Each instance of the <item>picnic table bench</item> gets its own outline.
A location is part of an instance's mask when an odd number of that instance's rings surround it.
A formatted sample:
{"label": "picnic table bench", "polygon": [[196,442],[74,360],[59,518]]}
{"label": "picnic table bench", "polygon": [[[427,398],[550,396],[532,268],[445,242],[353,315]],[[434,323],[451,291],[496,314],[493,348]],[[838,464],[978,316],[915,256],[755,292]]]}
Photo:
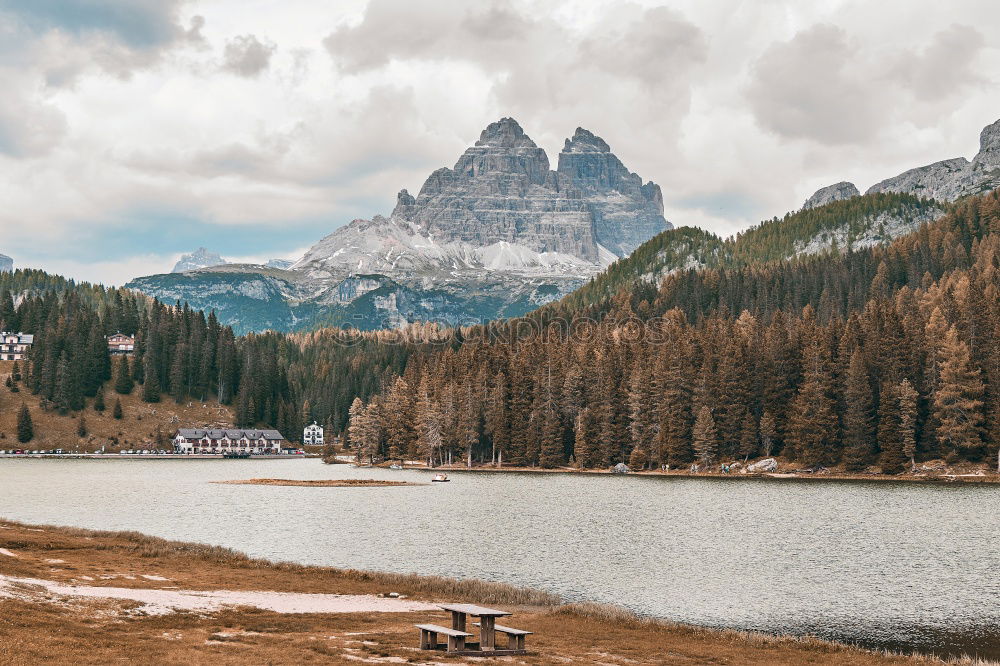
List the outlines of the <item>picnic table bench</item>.
{"label": "picnic table bench", "polygon": [[[496,618],[512,615],[508,612],[469,604],[446,604],[439,606],[452,614],[452,625],[450,629],[432,624],[419,624],[414,626],[421,629],[421,649],[440,649],[437,643],[437,634],[448,635],[447,652],[466,655],[491,656],[525,654],[525,636],[532,632],[496,625]],[[465,639],[474,635],[466,632],[467,616],[479,617],[481,621],[474,624],[480,628],[480,643],[467,643]],[[508,642],[506,648],[498,649],[495,644],[495,635],[497,631],[506,634]]]}
{"label": "picnic table bench", "polygon": [[[513,628],[495,624],[494,627],[495,631],[506,634],[508,638],[508,644],[507,649],[525,651],[525,637],[532,634],[533,632]],[[481,623],[472,623],[476,626],[481,626]]]}
{"label": "picnic table bench", "polygon": [[419,624],[415,626],[421,630],[421,649],[439,649],[437,641],[437,634],[442,634],[448,636],[447,651],[451,652],[465,649],[465,638],[473,636],[473,634],[433,624]]}

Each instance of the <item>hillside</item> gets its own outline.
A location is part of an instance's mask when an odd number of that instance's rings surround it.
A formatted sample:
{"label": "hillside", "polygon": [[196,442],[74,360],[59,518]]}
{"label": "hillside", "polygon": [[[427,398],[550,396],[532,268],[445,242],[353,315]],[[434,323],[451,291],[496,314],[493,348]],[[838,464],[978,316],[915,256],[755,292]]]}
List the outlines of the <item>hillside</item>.
{"label": "hillside", "polygon": [[[0,361],[0,451],[14,448],[45,449],[59,448],[85,452],[92,452],[101,449],[112,451],[142,448],[169,448],[166,441],[178,427],[232,427],[234,415],[231,408],[214,402],[187,401],[177,405],[173,400],[152,404],[143,402],[137,389],[130,395],[116,395],[110,382],[104,387],[106,410],[100,413],[93,408],[93,402],[78,412],[62,415],[52,408],[43,410],[41,397],[23,389],[13,394],[4,384],[12,372],[13,361]],[[17,441],[17,415],[22,403],[29,408],[34,426],[35,436],[31,442],[22,444]],[[113,418],[113,407],[116,399],[120,399],[122,407],[122,419]],[[78,431],[80,414],[84,417],[88,434],[80,438]]]}
{"label": "hillside", "polygon": [[589,305],[639,283],[658,284],[665,276],[675,272],[705,268],[733,268],[832,252],[845,252],[886,244],[917,229],[920,224],[932,221],[944,214],[944,207],[936,202],[901,193],[875,193],[830,202],[766,221],[725,240],[703,229],[685,227],[664,231],[643,244],[627,257],[615,262],[599,275],[562,300],[562,305],[573,308]]}

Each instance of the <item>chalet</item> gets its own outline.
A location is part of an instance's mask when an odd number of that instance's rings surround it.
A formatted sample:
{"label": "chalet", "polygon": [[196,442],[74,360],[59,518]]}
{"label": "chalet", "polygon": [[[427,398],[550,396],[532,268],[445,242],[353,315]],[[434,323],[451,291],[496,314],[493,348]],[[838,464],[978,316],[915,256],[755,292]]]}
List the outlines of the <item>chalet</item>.
{"label": "chalet", "polygon": [[311,425],[304,427],[302,443],[305,445],[324,445],[324,428],[320,426],[314,421]]}
{"label": "chalet", "polygon": [[213,454],[241,453],[248,454],[269,454],[274,455],[282,453],[283,436],[275,430],[233,429],[194,429],[180,428],[173,439],[174,451],[179,454],[192,454],[196,453]]}
{"label": "chalet", "polygon": [[130,354],[134,353],[135,345],[135,337],[124,334],[119,332],[109,336],[107,341],[109,353],[115,355]]}
{"label": "chalet", "polygon": [[32,345],[34,336],[30,334],[7,332],[0,332],[0,360],[6,360],[13,361],[22,360],[25,354]]}

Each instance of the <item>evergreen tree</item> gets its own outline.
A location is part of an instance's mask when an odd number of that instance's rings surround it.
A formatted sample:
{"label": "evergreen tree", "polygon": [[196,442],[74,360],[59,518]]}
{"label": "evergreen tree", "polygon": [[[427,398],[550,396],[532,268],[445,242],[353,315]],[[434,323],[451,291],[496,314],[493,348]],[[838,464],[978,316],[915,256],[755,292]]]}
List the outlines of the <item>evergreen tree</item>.
{"label": "evergreen tree", "polygon": [[983,418],[983,403],[981,399],[984,390],[979,370],[972,367],[969,346],[959,338],[956,326],[950,326],[939,349],[939,383],[933,397],[933,405],[937,423],[937,438],[952,450],[966,454],[974,454],[982,445],[981,425]]}
{"label": "evergreen tree", "polygon": [[592,410],[588,407],[584,407],[579,412],[576,419],[574,429],[574,455],[578,465],[584,468],[591,468],[599,466],[598,449],[595,442],[597,423]]}
{"label": "evergreen tree", "polygon": [[106,407],[105,401],[104,388],[102,387],[96,392],[93,407],[95,411],[101,413],[105,411]]}
{"label": "evergreen tree", "polygon": [[912,469],[916,468],[915,458],[916,444],[915,430],[916,426],[918,394],[908,379],[904,379],[897,386],[895,392],[899,406],[898,410],[899,418],[899,439],[903,454],[909,461]]}
{"label": "evergreen tree", "polygon": [[134,384],[127,356],[123,355],[119,357],[114,374],[115,392],[121,395],[128,395],[133,391]]}
{"label": "evergreen tree", "polygon": [[123,411],[121,403],[119,398],[116,398],[115,403],[113,409],[113,418],[120,421],[123,417]]}
{"label": "evergreen tree", "polygon": [[844,417],[844,439],[843,462],[846,469],[850,471],[862,470],[871,463],[875,436],[873,401],[870,381],[860,349],[855,349],[850,358],[850,362],[845,380],[844,397],[846,405]]}
{"label": "evergreen tree", "polygon": [[903,471],[906,460],[900,436],[902,432],[899,408],[900,404],[895,385],[887,381],[882,384],[880,393],[879,412],[879,429],[880,464],[883,474],[898,474]]}
{"label": "evergreen tree", "polygon": [[761,418],[760,425],[760,431],[761,441],[764,447],[763,454],[766,457],[770,457],[772,453],[772,448],[776,432],[776,424],[773,416],[769,410],[765,410]]}
{"label": "evergreen tree", "polygon": [[837,428],[836,415],[832,401],[829,397],[826,387],[826,376],[821,368],[818,360],[814,359],[809,365],[803,382],[791,406],[791,414],[788,427],[788,436],[796,457],[807,465],[816,466],[829,463],[829,454],[835,440]]}
{"label": "evergreen tree", "polygon": [[82,411],[78,419],[77,428],[77,432],[78,436],[82,438],[87,436],[88,432],[87,426],[84,414]]}
{"label": "evergreen tree", "polygon": [[34,431],[33,422],[28,408],[23,402],[17,418],[17,431],[18,441],[23,444],[31,441],[34,437]]}
{"label": "evergreen tree", "polygon": [[719,443],[715,424],[710,407],[702,406],[699,411],[693,429],[693,435],[694,447],[700,463],[706,466],[712,465],[716,457]]}
{"label": "evergreen tree", "polygon": [[[145,365],[145,373],[144,380],[142,384],[142,400],[147,403],[156,403],[160,401],[160,385],[158,373],[154,363],[147,359]],[[255,419],[241,421],[240,425],[252,425]]]}

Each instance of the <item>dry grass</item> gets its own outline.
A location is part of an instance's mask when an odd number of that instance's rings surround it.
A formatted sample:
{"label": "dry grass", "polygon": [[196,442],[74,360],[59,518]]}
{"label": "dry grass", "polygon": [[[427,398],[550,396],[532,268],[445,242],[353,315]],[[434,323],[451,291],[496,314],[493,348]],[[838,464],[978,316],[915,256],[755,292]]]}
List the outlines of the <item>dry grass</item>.
{"label": "dry grass", "polygon": [[[12,369],[13,361],[0,361],[0,449],[24,448],[78,450],[82,452],[94,452],[104,447],[109,450],[144,448],[155,444],[157,425],[168,439],[178,427],[232,426],[233,414],[228,407],[212,402],[187,401],[177,405],[171,397],[165,395],[161,403],[149,404],[140,401],[141,387],[137,387],[130,396],[120,396],[114,392],[110,383],[105,386],[106,410],[102,413],[92,410],[93,399],[88,399],[88,405],[82,412],[63,415],[41,409],[39,396],[32,395],[23,385],[18,393],[11,393],[3,384]],[[24,445],[18,443],[16,437],[16,424],[17,412],[22,402],[28,406],[31,412],[36,435],[34,440]],[[85,414],[88,435],[81,438],[77,432],[79,413]],[[113,418],[112,411],[116,398],[122,401],[123,417],[120,421]]]}
{"label": "dry grass", "polygon": [[257,478],[253,479],[218,481],[212,482],[220,484],[247,485],[276,486],[321,487],[383,487],[428,485],[419,483],[400,481],[368,479],[345,479],[323,480],[293,480],[269,478]]}
{"label": "dry grass", "polygon": [[[0,574],[115,587],[264,590],[356,594],[384,594],[395,592],[430,601],[461,601],[498,605],[515,613],[508,623],[535,632],[527,644],[534,652],[522,664],[752,664],[756,665],[843,664],[858,666],[948,663],[985,666],[988,662],[965,659],[950,660],[866,651],[814,638],[779,637],[747,632],[719,631],[636,617],[624,609],[596,604],[560,604],[553,595],[494,583],[311,567],[255,559],[229,549],[169,541],[132,532],[96,532],[73,528],[37,527],[0,520],[0,547],[14,551],[18,557],[0,557]],[[284,615],[252,608],[235,608],[209,614],[180,613],[161,616],[136,616],[134,604],[97,599],[34,601],[0,598],[0,663],[16,665],[133,663],[194,664],[428,663],[428,654],[416,650],[417,637],[413,622],[448,623],[444,612]],[[466,663],[436,652],[434,662]],[[512,663],[501,659],[476,659],[475,664]],[[143,574],[156,574],[155,580],[143,579]]]}

